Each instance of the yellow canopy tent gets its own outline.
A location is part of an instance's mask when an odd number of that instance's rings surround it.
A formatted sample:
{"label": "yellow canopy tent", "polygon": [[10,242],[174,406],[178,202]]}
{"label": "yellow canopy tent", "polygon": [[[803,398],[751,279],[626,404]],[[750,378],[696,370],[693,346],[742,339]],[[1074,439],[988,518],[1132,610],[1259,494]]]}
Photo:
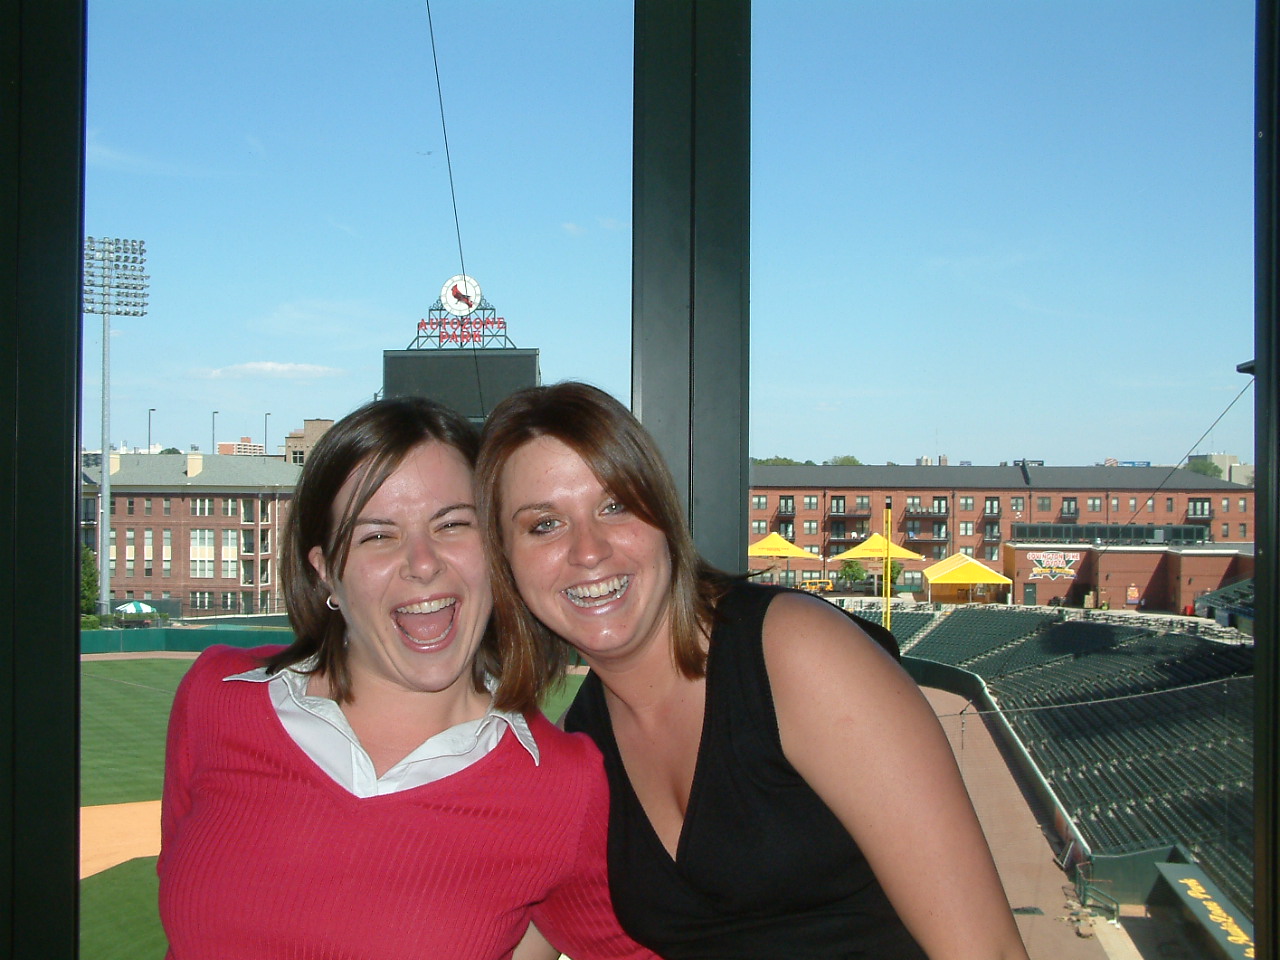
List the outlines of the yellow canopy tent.
{"label": "yellow canopy tent", "polygon": [[923,575],[929,585],[929,601],[935,600],[935,585],[941,588],[939,593],[944,602],[958,602],[962,592],[966,593],[969,600],[973,599],[973,587],[979,587],[979,593],[985,593],[988,586],[1010,586],[1012,581],[969,556],[962,554],[954,554],[923,570]]}
{"label": "yellow canopy tent", "polygon": [[[881,533],[874,533],[861,543],[849,549],[828,558],[828,563],[859,559],[883,559],[886,555],[886,539]],[[889,540],[887,544],[887,555],[892,559],[911,559],[916,560],[923,559],[922,555],[913,552]]]}
{"label": "yellow canopy tent", "polygon": [[789,562],[790,558],[805,559],[815,562],[822,562],[820,557],[807,551],[788,540],[775,531],[758,541],[749,545],[747,552],[749,557],[786,558],[786,570],[789,575]]}

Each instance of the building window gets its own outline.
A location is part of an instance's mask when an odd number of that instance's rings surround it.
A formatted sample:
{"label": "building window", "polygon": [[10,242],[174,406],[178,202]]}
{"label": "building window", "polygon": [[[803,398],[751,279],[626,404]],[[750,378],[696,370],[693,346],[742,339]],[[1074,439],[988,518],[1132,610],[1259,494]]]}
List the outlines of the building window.
{"label": "building window", "polygon": [[244,530],[242,533],[242,540],[241,553],[246,554],[253,554],[255,544],[253,530]]}
{"label": "building window", "polygon": [[933,512],[937,514],[947,514],[949,511],[948,499],[944,496],[935,496],[933,499]]}
{"label": "building window", "polygon": [[233,579],[237,576],[238,560],[238,550],[239,538],[235,529],[224,529],[222,533],[221,560],[221,577],[225,579]]}
{"label": "building window", "polygon": [[225,611],[234,611],[236,607],[237,595],[235,592],[223,592],[221,595],[221,609]]}
{"label": "building window", "polygon": [[1046,496],[1041,496],[1037,498],[1037,510],[1041,512],[1049,512],[1052,508],[1051,498]]}
{"label": "building window", "polygon": [[255,519],[256,513],[254,506],[254,501],[250,499],[243,500],[242,517],[242,522],[247,523],[253,523]]}
{"label": "building window", "polygon": [[1247,523],[1239,523],[1239,537],[1243,540],[1247,540],[1248,536],[1247,529]]}
{"label": "building window", "polygon": [[999,522],[989,522],[984,525],[984,540],[998,540],[1000,537],[1000,527]]}
{"label": "building window", "polygon": [[1245,513],[1247,509],[1247,502],[1246,498],[1240,498],[1238,501],[1238,506],[1239,512]]}
{"label": "building window", "polygon": [[112,497],[109,502],[109,515],[114,516],[116,515],[116,498]]}
{"label": "building window", "polygon": [[267,500],[263,500],[260,504],[260,522],[263,524],[267,524],[271,522],[271,501]]}
{"label": "building window", "polygon": [[195,516],[212,516],[213,512],[213,502],[212,498],[206,497],[191,498],[191,513]]}
{"label": "building window", "polygon": [[921,508],[921,498],[918,496],[907,496],[906,501],[906,511],[919,511]]}
{"label": "building window", "polygon": [[984,513],[989,516],[998,516],[1001,511],[1000,499],[997,497],[985,497]]}
{"label": "building window", "polygon": [[972,511],[974,508],[974,498],[971,496],[961,496],[959,499],[959,510],[963,512]]}
{"label": "building window", "polygon": [[870,511],[870,499],[869,495],[857,495],[855,498],[855,506],[858,511]]}
{"label": "building window", "polygon": [[1211,502],[1208,498],[1189,498],[1188,502],[1187,515],[1190,518],[1198,518],[1203,519],[1212,517]]}
{"label": "building window", "polygon": [[788,540],[794,541],[795,536],[794,527],[794,523],[789,521],[779,522],[779,534]]}
{"label": "building window", "polygon": [[918,537],[920,533],[920,520],[907,520],[905,526],[907,537],[913,539]]}
{"label": "building window", "polygon": [[974,547],[970,545],[962,545],[960,548],[960,553],[967,556],[972,557],[974,556]]}
{"label": "building window", "polygon": [[152,511],[153,507],[151,498],[144,498],[143,504],[144,508],[144,515],[148,516],[152,515]]}
{"label": "building window", "polygon": [[1015,496],[1011,498],[1011,509],[1016,512],[1023,512],[1025,509],[1025,501],[1023,496]]}
{"label": "building window", "polygon": [[153,575],[153,530],[147,527],[144,531],[143,563],[144,577],[150,577]]}
{"label": "building window", "polygon": [[126,514],[131,516],[135,514],[135,502],[134,498],[126,498]]}
{"label": "building window", "polygon": [[837,539],[842,539],[846,538],[846,522],[842,520],[837,521],[832,521],[831,526],[831,537]]}
{"label": "building window", "polygon": [[125,530],[125,576],[130,578],[134,576],[135,566],[135,530],[131,528]]}
{"label": "building window", "polygon": [[194,528],[189,531],[190,550],[189,554],[190,578],[212,578],[214,574],[214,557],[215,533],[214,529]]}
{"label": "building window", "polygon": [[833,496],[831,499],[831,508],[830,512],[833,514],[841,514],[845,513],[845,496],[841,495],[839,496]]}
{"label": "building window", "polygon": [[1148,498],[1146,501],[1146,508],[1148,513],[1154,513],[1155,509],[1155,503],[1154,498]]}
{"label": "building window", "polygon": [[171,515],[171,497],[166,497],[162,499],[162,514],[166,516]]}
{"label": "building window", "polygon": [[780,495],[779,502],[778,513],[786,515],[793,515],[795,511],[793,495]]}
{"label": "building window", "polygon": [[1120,501],[1118,497],[1112,497],[1110,500],[1110,510],[1115,513],[1118,513],[1120,506]]}
{"label": "building window", "polygon": [[767,533],[767,521],[763,520],[751,520],[751,531],[753,535],[763,535]]}
{"label": "building window", "polygon": [[270,530],[262,528],[259,532],[259,554],[270,554]]}
{"label": "building window", "polygon": [[259,562],[260,584],[263,585],[270,583],[270,559],[261,559]]}
{"label": "building window", "polygon": [[984,548],[984,558],[987,560],[999,560],[999,545],[989,545]]}
{"label": "building window", "polygon": [[959,534],[963,537],[974,535],[975,526],[973,521],[959,521]]}
{"label": "building window", "polygon": [[818,534],[818,522],[813,520],[805,520],[803,523],[803,531],[805,535],[814,535]]}
{"label": "building window", "polygon": [[818,497],[815,495],[805,495],[803,498],[803,506],[805,510],[814,510],[818,509]]}
{"label": "building window", "polygon": [[1224,497],[1221,501],[1221,509],[1224,514],[1230,512],[1230,502],[1229,498]]}
{"label": "building window", "polygon": [[1230,523],[1222,523],[1222,539],[1227,540],[1230,536]]}
{"label": "building window", "polygon": [[212,609],[212,591],[193,591],[190,595],[190,604],[193,609],[200,610]]}
{"label": "building window", "polygon": [[1166,497],[1166,513],[1174,513],[1174,497]]}
{"label": "building window", "polygon": [[767,509],[767,495],[752,495],[752,510],[763,510]]}
{"label": "building window", "polygon": [[304,463],[305,455],[304,451],[300,449],[295,449],[291,451],[291,462],[296,465],[301,465]]}
{"label": "building window", "polygon": [[1067,517],[1078,516],[1078,501],[1076,497],[1063,497],[1062,504],[1062,516]]}
{"label": "building window", "polygon": [[902,584],[906,587],[915,587],[919,588],[923,586],[923,578],[922,571],[915,570],[913,571],[904,571],[902,575]]}
{"label": "building window", "polygon": [[1137,505],[1137,499],[1131,496],[1128,501],[1128,508],[1131,513],[1136,513],[1138,508]]}
{"label": "building window", "polygon": [[1098,497],[1089,497],[1087,500],[1087,508],[1090,513],[1099,513],[1102,509],[1102,498]]}
{"label": "building window", "polygon": [[932,525],[932,531],[934,539],[947,539],[947,525],[945,521],[934,521]]}
{"label": "building window", "polygon": [[945,544],[936,544],[931,549],[931,555],[934,559],[939,560],[945,559],[947,555],[947,548]]}
{"label": "building window", "polygon": [[231,497],[227,497],[222,499],[222,516],[235,517],[238,512],[238,499]]}

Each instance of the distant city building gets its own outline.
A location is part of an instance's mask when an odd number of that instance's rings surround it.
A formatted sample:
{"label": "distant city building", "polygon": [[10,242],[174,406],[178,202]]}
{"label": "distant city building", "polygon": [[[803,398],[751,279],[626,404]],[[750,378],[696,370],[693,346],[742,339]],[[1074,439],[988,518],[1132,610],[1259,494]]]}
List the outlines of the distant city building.
{"label": "distant city building", "polygon": [[224,441],[217,444],[217,455],[250,456],[265,456],[265,445],[252,442],[250,437],[242,437],[238,442],[228,442]]}
{"label": "distant city building", "polygon": [[1010,600],[1016,604],[1061,603],[1183,611],[1200,595],[1252,574],[1255,502],[1253,488],[1182,469],[1131,466],[1045,467],[1041,461],[1022,460],[1010,466],[750,466],[749,539],[753,542],[774,531],[813,554],[813,560],[750,558],[750,569],[784,582],[829,578],[839,570],[823,561],[862,542],[874,533],[884,533],[885,506],[891,504],[889,539],[924,557],[905,561],[897,589],[928,597],[924,568],[956,553],[973,557],[1013,580]]}
{"label": "distant city building", "polygon": [[1254,481],[1254,465],[1241,463],[1236,455],[1231,455],[1223,453],[1212,453],[1210,454],[1194,454],[1188,457],[1188,464],[1199,462],[1207,462],[1216,465],[1221,471],[1221,477],[1234,483],[1252,486]]}
{"label": "distant city building", "polygon": [[305,463],[311,451],[320,438],[335,422],[331,419],[305,419],[302,428],[290,431],[284,442],[284,459],[287,463],[298,465]]}
{"label": "distant city building", "polygon": [[[280,537],[300,468],[269,457],[213,456],[195,452],[186,454],[111,454],[110,552],[112,601],[171,601],[155,604],[162,609],[173,607],[183,616],[282,611],[278,564]],[[100,466],[82,468],[81,527],[84,545],[96,548]]]}

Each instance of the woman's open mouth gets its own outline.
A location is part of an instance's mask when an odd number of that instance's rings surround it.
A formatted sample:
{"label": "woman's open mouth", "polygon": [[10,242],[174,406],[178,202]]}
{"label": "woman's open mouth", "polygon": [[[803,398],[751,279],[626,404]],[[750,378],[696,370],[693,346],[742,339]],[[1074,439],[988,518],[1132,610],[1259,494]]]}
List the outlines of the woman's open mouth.
{"label": "woman's open mouth", "polygon": [[438,644],[450,635],[457,610],[457,599],[453,597],[407,604],[393,610],[393,620],[401,633],[413,646],[426,647]]}
{"label": "woman's open mouth", "polygon": [[601,606],[622,597],[629,587],[630,579],[628,575],[621,575],[589,584],[583,584],[568,588],[562,592],[571,603],[580,608],[589,608]]}

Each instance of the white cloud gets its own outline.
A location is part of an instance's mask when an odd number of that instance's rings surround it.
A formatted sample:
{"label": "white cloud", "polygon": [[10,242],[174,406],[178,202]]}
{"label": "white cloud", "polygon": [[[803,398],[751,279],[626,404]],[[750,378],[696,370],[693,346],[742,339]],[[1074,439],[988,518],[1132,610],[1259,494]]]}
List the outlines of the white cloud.
{"label": "white cloud", "polygon": [[202,374],[209,379],[265,380],[309,380],[340,376],[344,373],[340,369],[321,365],[298,363],[284,363],[272,361],[254,361],[206,371]]}
{"label": "white cloud", "polygon": [[572,236],[580,236],[587,233],[587,229],[581,225],[571,222],[566,222],[561,225],[563,230]]}

